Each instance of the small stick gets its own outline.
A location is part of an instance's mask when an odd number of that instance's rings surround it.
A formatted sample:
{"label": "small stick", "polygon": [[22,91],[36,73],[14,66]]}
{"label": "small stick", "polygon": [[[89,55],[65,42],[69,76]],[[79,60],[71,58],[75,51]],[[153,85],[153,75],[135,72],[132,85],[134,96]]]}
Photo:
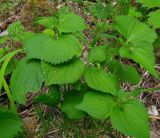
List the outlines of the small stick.
{"label": "small stick", "polygon": [[160,120],[160,116],[149,116],[149,118],[153,119]]}

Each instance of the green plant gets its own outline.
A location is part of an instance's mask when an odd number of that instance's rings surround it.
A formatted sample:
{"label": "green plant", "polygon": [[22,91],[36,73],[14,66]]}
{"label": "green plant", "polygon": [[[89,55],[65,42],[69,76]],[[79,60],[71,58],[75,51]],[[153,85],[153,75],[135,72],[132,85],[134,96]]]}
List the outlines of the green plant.
{"label": "green plant", "polygon": [[[147,111],[144,106],[136,97],[138,93],[148,91],[139,89],[129,93],[124,91],[120,84],[120,81],[131,84],[138,84],[140,81],[140,75],[134,66],[123,64],[123,59],[130,59],[139,64],[143,68],[147,70],[150,74],[159,80],[159,76],[154,68],[155,64],[155,59],[153,51],[153,44],[157,37],[156,31],[152,29],[146,24],[140,21],[136,18],[130,15],[111,16],[113,14],[103,15],[99,7],[104,5],[101,3],[97,3],[98,10],[92,9],[93,14],[97,17],[101,19],[101,21],[96,23],[96,29],[93,40],[88,48],[88,57],[85,61],[84,54],[84,46],[80,42],[76,36],[86,28],[84,21],[81,17],[67,10],[57,11],[53,17],[41,17],[36,20],[36,23],[45,27],[46,29],[41,32],[36,33],[32,32],[27,32],[19,31],[24,29],[18,21],[9,27],[11,39],[21,42],[26,55],[21,59],[16,67],[13,71],[11,76],[10,85],[11,93],[17,103],[22,104],[26,104],[26,95],[29,91],[33,93],[41,90],[44,81],[45,86],[53,88],[53,92],[49,95],[43,94],[37,98],[37,102],[40,103],[55,107],[56,104],[60,103],[58,107],[65,113],[68,118],[73,119],[81,119],[89,114],[92,118],[103,120],[110,118],[113,127],[124,134],[138,138],[149,138],[150,134]],[[6,59],[1,68],[1,76],[0,87],[2,85],[6,65],[10,60],[11,56],[8,61],[6,57],[1,59]],[[62,93],[64,100],[60,102],[60,92],[56,89],[63,89]],[[112,17],[112,23],[106,23],[103,19]],[[17,23],[20,29],[16,30]],[[108,10],[109,7],[102,7]],[[9,98],[12,104],[14,101]],[[55,94],[55,99],[51,96]],[[16,54],[19,50],[13,52]],[[15,35],[11,35],[13,31]],[[5,83],[3,85],[5,88]]]}

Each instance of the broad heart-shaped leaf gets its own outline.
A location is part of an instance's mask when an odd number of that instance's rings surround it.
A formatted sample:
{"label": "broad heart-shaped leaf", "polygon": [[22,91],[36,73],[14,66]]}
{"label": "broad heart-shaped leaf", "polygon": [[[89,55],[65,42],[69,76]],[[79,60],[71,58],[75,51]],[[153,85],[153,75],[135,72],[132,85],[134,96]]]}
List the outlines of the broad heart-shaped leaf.
{"label": "broad heart-shaped leaf", "polygon": [[153,75],[154,77],[159,78],[154,68],[155,63],[155,59],[153,51],[153,47],[152,45],[155,40],[157,37],[156,32],[148,27],[146,24],[142,23],[135,18],[134,17],[124,16],[120,16],[116,18],[117,22],[117,23],[115,26],[117,30],[121,33],[126,40],[126,42],[122,47],[120,50],[120,55],[123,57],[125,57],[133,60],[141,65]]}
{"label": "broad heart-shaped leaf", "polygon": [[69,13],[71,14],[61,14],[59,18],[60,19],[59,22],[58,27],[57,25],[59,32],[61,32],[67,33],[81,31],[85,29],[86,27],[86,26],[83,19],[80,16],[73,13]]}
{"label": "broad heart-shaped leaf", "polygon": [[84,76],[88,86],[96,90],[103,91],[101,92],[109,93],[114,95],[118,95],[117,94],[120,89],[119,84],[117,79],[113,74],[109,74],[103,70],[95,67],[90,67],[86,69],[85,74]]}
{"label": "broad heart-shaped leaf", "polygon": [[116,60],[110,60],[107,65],[109,69],[111,72],[112,73],[117,75],[122,81],[127,82],[131,84],[137,84],[140,80],[140,76],[137,71],[133,66],[127,65],[122,64]]}
{"label": "broad heart-shaped leaf", "polygon": [[79,41],[72,35],[63,35],[61,36],[57,39],[53,39],[50,35],[42,33],[39,33],[35,35],[24,41],[24,47],[27,53],[27,57],[30,59],[40,59],[53,64],[57,64],[65,62],[71,60],[72,58],[80,53],[80,49],[81,45]]}
{"label": "broad heart-shaped leaf", "polygon": [[27,61],[26,59],[22,59],[24,60],[21,60],[15,69],[12,74],[11,79],[10,85],[12,93],[14,98],[18,103],[25,104],[26,98],[26,94],[29,92],[34,92],[38,91],[41,87],[43,80],[43,75],[39,61]]}
{"label": "broad heart-shaped leaf", "polygon": [[89,53],[88,58],[88,59],[90,63],[103,62],[107,59],[107,48],[104,46],[95,46],[97,47],[92,47]]}
{"label": "broad heart-shaped leaf", "polygon": [[9,111],[4,111],[0,109],[0,137],[3,138],[14,138],[21,129],[22,124],[20,120],[17,115],[16,115],[13,113]]}
{"label": "broad heart-shaped leaf", "polygon": [[159,28],[160,28],[160,19],[159,21],[160,17],[160,10],[155,10],[157,11],[154,11],[149,14],[148,23],[153,26],[154,29]]}
{"label": "broad heart-shaped leaf", "polygon": [[76,106],[81,103],[84,95],[84,93],[79,91],[70,91],[72,92],[67,92],[64,96],[64,100],[61,105],[61,110],[66,114],[69,119],[80,119],[84,117],[85,114],[86,113],[78,109],[76,109]]}
{"label": "broad heart-shaped leaf", "polygon": [[160,7],[160,0],[138,0],[136,1],[140,3],[144,6],[143,7],[153,8],[154,7]]}
{"label": "broad heart-shaped leaf", "polygon": [[143,104],[136,100],[132,99],[129,100],[118,106],[115,106],[112,111],[110,116],[112,124],[112,126],[118,130],[119,131],[127,135],[132,136],[136,138],[149,138],[150,136],[150,134],[148,122],[148,117],[147,112]]}
{"label": "broad heart-shaped leaf", "polygon": [[66,84],[73,83],[79,80],[83,74],[85,69],[85,65],[83,61],[79,60],[73,60],[75,61],[71,61],[61,65],[53,65],[46,63],[42,62],[42,68],[45,78],[46,85],[59,84]]}
{"label": "broad heart-shaped leaf", "polygon": [[110,112],[115,105],[114,99],[111,95],[103,93],[97,91],[97,92],[92,90],[92,91],[87,92],[84,97],[82,103],[80,103],[80,104],[76,106],[76,108],[86,112],[91,116],[94,118],[99,119],[106,119],[109,115]]}

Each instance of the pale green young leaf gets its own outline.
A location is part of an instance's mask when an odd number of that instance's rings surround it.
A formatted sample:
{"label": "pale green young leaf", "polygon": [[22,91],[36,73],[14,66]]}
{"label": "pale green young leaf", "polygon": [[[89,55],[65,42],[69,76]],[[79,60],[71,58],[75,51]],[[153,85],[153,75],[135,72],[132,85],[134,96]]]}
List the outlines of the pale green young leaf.
{"label": "pale green young leaf", "polygon": [[157,37],[156,32],[147,26],[146,24],[142,23],[135,18],[130,16],[119,16],[116,18],[117,22],[115,26],[115,27],[123,36],[126,40],[126,41],[123,45],[120,50],[120,55],[123,57],[125,57],[133,60],[141,65],[153,75],[154,77],[159,78],[159,77],[157,74],[157,73],[154,68],[155,63],[155,59],[153,51],[153,47],[152,45],[155,40]]}
{"label": "pale green young leaf", "polygon": [[24,59],[22,60],[21,60],[13,72],[11,77],[10,88],[11,86],[11,91],[15,100],[19,103],[21,104],[25,104],[26,100],[26,94],[29,92],[38,92],[36,91],[40,90],[43,80],[43,76],[41,68],[39,61],[29,61],[25,59]]}
{"label": "pale green young leaf", "polygon": [[148,23],[153,26],[154,29],[160,28],[160,10],[157,10],[149,13]]}
{"label": "pale green young leaf", "polygon": [[109,74],[103,70],[95,67],[90,67],[86,69],[85,74],[84,76],[88,86],[96,90],[97,90],[101,91],[105,93],[109,93],[114,95],[118,95],[117,94],[120,88],[119,85],[117,78],[112,74]]}
{"label": "pale green young leaf", "polygon": [[68,33],[80,31],[84,30],[86,27],[85,23],[82,17],[80,17],[80,16],[73,13],[69,13],[67,14],[61,14],[59,15],[59,19],[57,19],[54,17],[42,17],[38,18],[36,22],[41,25],[45,26],[47,28],[51,29],[55,27],[57,28],[60,33]]}
{"label": "pale green young leaf", "polygon": [[135,7],[131,7],[129,10],[128,14],[129,16],[140,17],[142,16],[142,13],[138,11],[137,11]]}
{"label": "pale green young leaf", "polygon": [[21,129],[22,123],[18,117],[18,116],[13,113],[9,111],[4,111],[0,109],[0,137],[3,138],[14,138]]}
{"label": "pale green young leaf", "polygon": [[69,119],[80,119],[84,117],[85,114],[86,113],[76,108],[77,105],[81,103],[84,95],[84,93],[79,91],[72,91],[67,93],[64,95],[64,100],[61,105],[61,109],[63,113],[64,112],[67,116]]}
{"label": "pale green young leaf", "polygon": [[0,44],[4,44],[9,37],[7,36],[9,35],[5,35],[5,36],[0,37]]}
{"label": "pale green young leaf", "polygon": [[39,17],[35,22],[49,29],[51,29],[55,27],[56,23],[56,19],[53,17]]}
{"label": "pale green young leaf", "polygon": [[13,23],[8,26],[7,30],[12,39],[13,39],[17,41],[18,41],[20,40],[20,36],[25,30],[24,26],[22,25],[20,21],[17,21]]}
{"label": "pale green young leaf", "polygon": [[54,64],[59,64],[70,60],[75,56],[76,56],[80,53],[81,49],[80,50],[81,45],[77,38],[72,35],[63,35],[61,36],[57,39],[55,39],[51,36],[47,34],[41,33],[40,33],[31,37],[27,40],[24,41],[24,47],[27,54],[27,58],[32,59],[40,59],[47,62]]}
{"label": "pale green young leaf", "polygon": [[160,0],[137,0],[137,2],[142,4],[143,7],[153,8],[156,7],[160,7]]}
{"label": "pale green young leaf", "polygon": [[61,14],[59,18],[59,23],[57,27],[59,32],[69,33],[73,32],[82,31],[86,28],[85,22],[84,22],[83,18],[78,15],[74,14],[75,13],[72,13],[68,14]]}
{"label": "pale green young leaf", "polygon": [[149,138],[150,136],[149,124],[148,119],[148,115],[146,110],[143,104],[136,100],[132,99],[129,100],[123,103],[118,106],[115,106],[112,111],[110,115],[112,126],[118,130],[119,131],[129,136],[132,136],[136,138]]}
{"label": "pale green young leaf", "polygon": [[85,69],[85,65],[83,61],[79,60],[74,60],[76,61],[72,61],[65,63],[67,64],[57,65],[53,65],[46,63],[42,62],[42,68],[45,78],[46,85],[57,84],[68,84],[73,83],[79,80],[83,74]]}
{"label": "pale green young leaf", "polygon": [[94,118],[99,119],[105,119],[109,116],[109,112],[110,113],[112,109],[115,105],[116,104],[113,97],[111,95],[102,93],[101,92],[95,91],[92,90],[92,91],[87,92],[84,97],[82,102],[78,105],[77,104],[76,108],[86,112],[91,116]]}
{"label": "pale green young leaf", "polygon": [[55,32],[51,29],[46,29],[42,32],[44,33],[52,36],[53,38],[55,34]]}

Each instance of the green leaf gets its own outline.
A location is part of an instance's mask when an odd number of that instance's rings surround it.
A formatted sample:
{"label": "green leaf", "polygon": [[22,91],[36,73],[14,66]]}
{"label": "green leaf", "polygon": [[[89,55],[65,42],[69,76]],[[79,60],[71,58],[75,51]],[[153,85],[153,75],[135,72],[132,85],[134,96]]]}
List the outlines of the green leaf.
{"label": "green leaf", "polygon": [[160,7],[160,0],[138,0],[136,1],[140,3],[144,6],[143,7],[153,8],[154,7]]}
{"label": "green leaf", "polygon": [[58,38],[59,39],[54,39],[49,35],[43,33],[39,33],[31,37],[27,40],[24,41],[24,47],[27,53],[27,57],[30,59],[40,59],[53,64],[59,64],[70,60],[75,56],[76,56],[80,53],[80,49],[81,45],[79,41],[72,35],[63,35]]}
{"label": "green leaf", "polygon": [[111,5],[106,5],[104,6],[102,2],[99,2],[97,3],[90,8],[90,12],[96,17],[100,18],[101,19],[108,18],[110,16],[112,8]]}
{"label": "green leaf", "polygon": [[61,6],[63,7],[60,7],[59,11],[58,9],[58,14],[61,15],[61,14],[65,14],[69,13],[69,7],[65,6]]}
{"label": "green leaf", "polygon": [[147,70],[155,77],[158,79],[159,77],[157,74],[157,73],[154,68],[155,63],[155,59],[153,51],[153,47],[152,45],[155,40],[157,37],[156,32],[148,27],[146,24],[142,23],[135,18],[134,17],[126,16],[120,16],[116,18],[117,21],[116,28],[123,36],[126,40],[126,41],[123,45],[120,50],[120,55],[123,57],[125,57],[133,60],[141,65]]}
{"label": "green leaf", "polygon": [[136,138],[149,138],[150,136],[148,117],[147,111],[146,110],[143,104],[136,100],[132,99],[131,99],[127,101],[118,106],[115,106],[112,111],[110,116],[112,124],[112,126],[118,130],[119,131],[127,135],[132,136]]}
{"label": "green leaf", "polygon": [[54,33],[55,34],[53,30],[51,29],[45,29],[43,32],[43,33],[51,35],[53,37],[54,37]]}
{"label": "green leaf", "polygon": [[56,65],[56,66],[50,64],[44,63],[42,63],[42,67],[43,71],[45,77],[46,85],[57,84],[66,84],[73,83],[79,80],[83,74],[85,69],[85,65],[83,61],[79,60],[74,60],[76,61],[72,61],[68,63],[60,65]]}
{"label": "green leaf", "polygon": [[69,119],[80,119],[84,117],[85,113],[82,111],[78,109],[76,109],[76,106],[81,103],[82,99],[83,99],[84,93],[83,93],[79,91],[72,91],[74,92],[69,92],[65,94],[64,99],[64,100],[61,105],[61,110],[66,114]]}
{"label": "green leaf", "polygon": [[37,96],[34,100],[34,103],[39,104],[44,104],[51,107],[55,107],[59,102],[61,97],[59,89],[55,86],[51,86],[49,90],[48,94],[41,94]]}
{"label": "green leaf", "polygon": [[135,7],[131,7],[129,10],[128,14],[129,16],[140,17],[142,16],[142,13],[138,11],[137,11]]}
{"label": "green leaf", "polygon": [[61,14],[59,18],[60,18],[59,22],[58,27],[59,32],[63,32],[67,33],[81,31],[85,29],[86,27],[86,26],[83,19],[81,19],[83,18],[73,13],[69,13],[71,14]]}
{"label": "green leaf", "polygon": [[17,115],[16,115],[13,113],[9,111],[4,111],[0,109],[0,137],[3,138],[12,138],[16,136],[17,134],[21,129],[22,124],[20,120]]}
{"label": "green leaf", "polygon": [[13,55],[14,57],[17,53],[22,51],[22,49],[18,49],[16,50],[15,50],[9,53],[2,58],[1,61],[5,60],[2,66],[1,65],[0,74],[0,89],[1,91],[2,87],[3,78],[6,72],[6,70],[8,66],[10,61],[13,57]]}
{"label": "green leaf", "polygon": [[86,26],[82,17],[80,17],[80,16],[73,13],[68,13],[70,14],[60,14],[59,16],[59,20],[53,17],[44,17],[38,18],[36,22],[41,25],[45,26],[47,28],[51,29],[55,27],[59,29],[57,30],[61,33],[68,33],[80,31],[84,30],[86,27]]}
{"label": "green leaf", "polygon": [[137,84],[140,80],[140,76],[135,68],[129,65],[126,65],[122,64],[119,62],[115,60],[112,60],[108,62],[108,67],[111,72],[112,73],[117,75],[122,81],[127,82],[131,84]]}
{"label": "green leaf", "polygon": [[108,74],[108,73],[101,69],[99,69],[95,67],[90,67],[86,69],[85,74],[84,76],[88,86],[96,90],[103,91],[101,92],[109,93],[114,95],[118,95],[117,94],[120,88],[119,85],[117,78],[113,75],[112,74]]}
{"label": "green leaf", "polygon": [[115,106],[114,98],[111,95],[102,93],[101,92],[91,91],[89,92],[87,92],[84,97],[82,103],[80,103],[80,104],[76,106],[76,108],[86,112],[91,116],[94,118],[99,119],[106,119],[109,115],[113,107],[114,106]]}
{"label": "green leaf", "polygon": [[26,100],[26,94],[29,92],[35,92],[39,90],[40,90],[43,80],[43,75],[41,69],[41,67],[39,61],[28,61],[25,59],[24,59],[20,61],[16,68],[13,72],[11,77],[11,81],[10,85],[12,93],[14,98],[18,103],[25,104]]}
{"label": "green leaf", "polygon": [[154,29],[160,28],[160,20],[159,22],[160,16],[160,10],[157,10],[149,13],[148,23],[153,26]]}
{"label": "green leaf", "polygon": [[0,48],[0,58],[1,60],[4,56],[6,52],[7,51],[3,48]]}
{"label": "green leaf", "polygon": [[97,47],[92,47],[90,50],[88,57],[88,59],[90,63],[103,62],[107,59],[107,48],[104,46],[95,46]]}
{"label": "green leaf", "polygon": [[17,21],[9,25],[9,28],[8,26],[7,30],[9,34],[12,38],[13,39],[17,41],[21,40],[20,39],[20,36],[25,30],[24,26],[22,25],[20,21]]}
{"label": "green leaf", "polygon": [[54,17],[39,17],[38,20],[37,18],[35,22],[49,29],[55,28],[54,27],[56,24],[56,18]]}
{"label": "green leaf", "polygon": [[109,24],[105,22],[99,21],[96,25],[96,33],[100,34],[101,33],[105,32],[109,29],[110,25]]}
{"label": "green leaf", "polygon": [[0,38],[0,44],[4,44],[7,40],[9,38],[8,35],[6,35],[1,37]]}

